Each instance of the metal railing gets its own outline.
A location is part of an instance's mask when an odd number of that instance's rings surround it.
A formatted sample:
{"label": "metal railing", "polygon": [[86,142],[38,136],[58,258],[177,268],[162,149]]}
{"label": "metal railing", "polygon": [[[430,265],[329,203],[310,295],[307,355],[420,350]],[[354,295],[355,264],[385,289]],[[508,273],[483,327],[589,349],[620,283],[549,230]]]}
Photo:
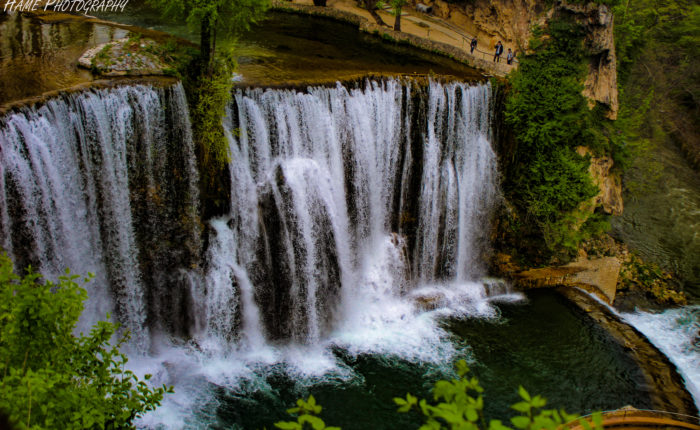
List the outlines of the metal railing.
{"label": "metal railing", "polygon": [[[609,414],[616,414],[609,417],[612,418],[617,418],[615,417],[627,418],[628,413],[633,414],[641,412],[646,412],[661,415],[670,415],[680,417],[689,418],[699,424],[700,424],[700,416],[695,416],[674,412],[651,409],[639,409],[635,408],[633,409],[621,409],[601,411],[596,412],[580,416],[575,420],[563,424],[563,428],[569,426],[578,422],[578,420],[592,417],[594,413]],[[639,416],[636,418],[644,418],[644,416]]]}

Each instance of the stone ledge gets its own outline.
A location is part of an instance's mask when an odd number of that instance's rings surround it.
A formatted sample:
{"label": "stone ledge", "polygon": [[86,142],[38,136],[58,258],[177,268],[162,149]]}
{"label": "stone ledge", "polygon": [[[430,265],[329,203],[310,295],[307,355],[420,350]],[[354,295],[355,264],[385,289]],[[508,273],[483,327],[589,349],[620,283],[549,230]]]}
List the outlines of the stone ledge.
{"label": "stone ledge", "polygon": [[691,395],[686,388],[683,379],[672,362],[640,332],[622,320],[607,307],[583,292],[573,288],[560,288],[556,290],[574,304],[581,309],[618,342],[635,361],[639,366],[650,389],[653,408],[665,411],[670,411],[691,416],[698,416],[698,410]]}
{"label": "stone ledge", "polygon": [[618,278],[621,266],[620,260],[615,257],[604,257],[593,259],[583,258],[563,266],[532,269],[520,272],[514,274],[516,286],[523,289],[565,287],[581,288],[596,295],[609,304],[613,303],[615,299]]}

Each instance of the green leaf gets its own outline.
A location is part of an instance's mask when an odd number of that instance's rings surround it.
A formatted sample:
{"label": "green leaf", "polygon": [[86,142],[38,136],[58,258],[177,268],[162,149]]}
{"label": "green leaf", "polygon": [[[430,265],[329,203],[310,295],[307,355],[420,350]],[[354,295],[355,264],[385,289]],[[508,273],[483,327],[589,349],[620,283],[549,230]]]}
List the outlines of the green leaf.
{"label": "green leaf", "polygon": [[322,419],[319,418],[312,415],[303,415],[298,418],[299,423],[303,424],[306,423],[310,424],[314,430],[321,430],[325,428],[325,425]]}
{"label": "green leaf", "polygon": [[469,373],[470,370],[465,360],[458,360],[455,365],[457,372],[460,377],[464,377],[465,375]]}
{"label": "green leaf", "polygon": [[404,413],[405,413],[411,410],[411,405],[405,404],[397,409],[397,412]]}
{"label": "green leaf", "polygon": [[596,412],[592,414],[592,418],[594,425],[596,429],[603,429],[603,422],[602,413],[600,412]]}
{"label": "green leaf", "polygon": [[532,400],[532,402],[531,403],[533,407],[538,408],[544,407],[547,404],[546,399],[545,399],[539,395],[536,395]]}
{"label": "green leaf", "polygon": [[519,412],[524,413],[529,413],[532,407],[529,403],[525,402],[519,402],[511,406],[511,408]]}
{"label": "green leaf", "polygon": [[591,426],[588,420],[581,418],[580,420],[579,418],[579,423],[583,426],[584,430],[592,430]]}
{"label": "green leaf", "polygon": [[524,416],[518,416],[511,418],[511,421],[515,427],[521,429],[527,429],[530,423],[530,419],[528,417]]}
{"label": "green leaf", "polygon": [[274,423],[275,428],[276,427],[283,430],[295,430],[300,429],[302,428],[300,424],[295,422],[278,422]]}
{"label": "green leaf", "polygon": [[519,386],[518,392],[521,397],[522,398],[528,402],[532,401],[531,400],[531,398],[528,392],[521,386]]}
{"label": "green leaf", "polygon": [[466,411],[466,416],[468,421],[472,422],[476,422],[477,421],[479,417],[477,412],[476,409],[472,408],[468,408]]}
{"label": "green leaf", "polygon": [[499,420],[491,420],[489,424],[489,430],[510,430],[510,428],[502,424],[503,423]]}

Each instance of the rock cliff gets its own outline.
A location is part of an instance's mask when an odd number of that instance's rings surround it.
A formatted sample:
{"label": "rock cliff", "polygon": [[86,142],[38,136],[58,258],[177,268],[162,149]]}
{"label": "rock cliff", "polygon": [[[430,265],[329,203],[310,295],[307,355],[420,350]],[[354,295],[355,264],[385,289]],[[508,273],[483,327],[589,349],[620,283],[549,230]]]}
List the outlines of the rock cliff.
{"label": "rock cliff", "polygon": [[617,115],[618,103],[616,72],[616,59],[613,34],[613,15],[607,6],[590,3],[584,5],[572,4],[559,0],[549,7],[542,0],[475,0],[467,2],[448,2],[444,0],[410,0],[413,5],[422,2],[433,6],[433,14],[455,25],[470,35],[475,35],[479,42],[478,47],[483,50],[491,50],[500,39],[503,43],[506,49],[510,48],[517,52],[527,52],[533,29],[538,25],[544,25],[553,18],[564,16],[570,16],[583,25],[586,31],[584,44],[589,60],[589,69],[584,85],[583,94],[589,99],[591,107],[597,102],[607,106],[609,119],[615,119]]}
{"label": "rock cliff", "polygon": [[[594,183],[599,189],[599,193],[591,199],[591,201],[583,205],[583,209],[592,212],[598,207],[602,208],[604,213],[612,215],[622,215],[624,207],[622,193],[622,180],[619,174],[612,171],[613,163],[612,157],[607,156],[595,157],[591,156],[590,162],[589,173]],[[590,150],[585,147],[578,147],[577,152],[581,155],[592,155]]]}

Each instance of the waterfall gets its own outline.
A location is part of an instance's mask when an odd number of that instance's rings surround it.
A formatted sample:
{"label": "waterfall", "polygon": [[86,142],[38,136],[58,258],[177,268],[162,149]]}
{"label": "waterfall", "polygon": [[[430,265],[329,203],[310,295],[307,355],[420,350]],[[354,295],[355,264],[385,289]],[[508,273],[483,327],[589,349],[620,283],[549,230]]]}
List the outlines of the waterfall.
{"label": "waterfall", "polygon": [[50,100],[44,106],[27,108],[0,119],[0,195],[2,247],[13,259],[18,270],[30,264],[47,278],[55,280],[67,267],[79,274],[95,273],[95,278],[87,286],[89,299],[79,328],[84,331],[110,311],[131,332],[133,344],[143,350],[148,344],[149,328],[168,301],[178,296],[175,277],[189,270],[199,252],[197,175],[189,123],[183,88],[177,85],[170,88],[135,86],[73,94]]}
{"label": "waterfall", "polygon": [[[237,90],[224,121],[231,150],[231,212],[225,220],[212,220],[206,304],[202,325],[205,337],[214,333],[229,339],[236,330],[244,336],[314,344],[348,320],[376,318],[366,311],[421,286],[470,283],[484,274],[482,259],[488,240],[489,216],[497,194],[496,158],[490,142],[490,86],[431,82],[425,85],[388,80],[350,89],[339,84],[334,88],[310,88],[304,92],[289,90]],[[475,296],[484,296],[484,286],[476,284],[458,291],[479,290]],[[252,287],[255,299],[241,306],[241,299]]]}
{"label": "waterfall", "polygon": [[487,250],[490,212],[497,194],[496,159],[490,143],[490,86],[435,82],[417,83],[388,80],[355,86],[315,87],[305,91],[248,89],[236,91],[224,119],[225,134],[230,144],[231,210],[228,215],[210,220],[201,232],[195,154],[182,85],[165,88],[130,86],[66,95],[3,117],[0,124],[0,243],[20,268],[29,264],[53,280],[68,266],[76,273],[95,273],[95,278],[88,286],[89,299],[81,330],[109,312],[132,333],[137,350],[145,351],[153,334],[194,341],[203,348],[260,348],[269,341],[313,345],[349,324],[370,329],[391,316],[381,309],[396,306],[396,318],[413,310],[409,296],[469,297],[480,300],[488,294],[482,283],[475,283],[484,273],[482,254]]}
{"label": "waterfall", "polygon": [[165,88],[137,85],[65,95],[0,117],[0,244],[20,269],[29,264],[52,280],[69,267],[76,273],[96,275],[87,286],[89,299],[78,329],[84,331],[108,312],[132,333],[130,363],[138,374],[151,373],[153,384],[175,384],[177,389],[162,408],[145,418],[142,425],[186,427],[194,420],[210,420],[207,414],[194,413],[212,405],[211,387],[240,388],[241,378],[262,377],[251,386],[265,385],[265,368],[286,369],[305,380],[307,375],[346,379],[353,373],[332,354],[337,347],[351,355],[380,354],[423,363],[450,363],[459,352],[439,322],[443,315],[494,315],[488,301],[503,293],[501,286],[482,281],[491,213],[498,194],[496,158],[491,145],[490,85],[390,80],[348,86],[316,87],[305,90],[236,89],[222,124],[230,147],[230,213],[200,221],[199,181],[185,95],[180,84]]}

